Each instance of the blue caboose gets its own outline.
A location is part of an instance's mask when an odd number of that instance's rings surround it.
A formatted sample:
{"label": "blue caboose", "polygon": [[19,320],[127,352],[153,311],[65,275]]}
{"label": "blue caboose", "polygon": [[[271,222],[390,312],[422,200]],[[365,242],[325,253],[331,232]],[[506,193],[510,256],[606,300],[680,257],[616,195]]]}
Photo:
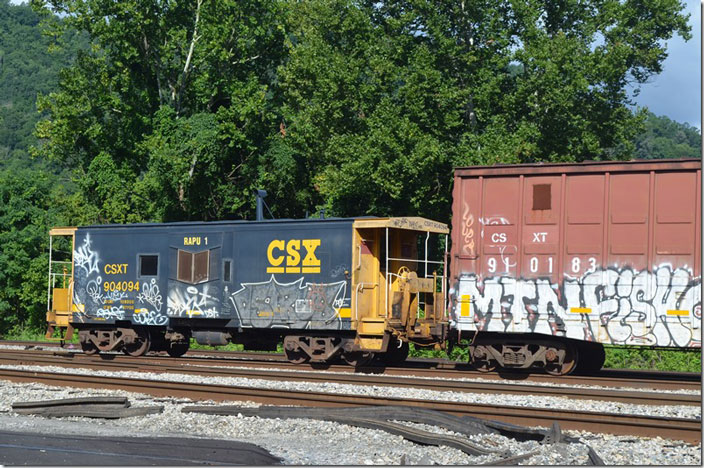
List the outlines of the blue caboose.
{"label": "blue caboose", "polygon": [[56,272],[59,261],[51,260],[47,319],[51,327],[63,326],[78,331],[83,350],[89,353],[121,349],[134,356],[161,349],[176,357],[186,352],[191,337],[204,344],[221,345],[231,342],[243,343],[247,349],[272,350],[282,341],[291,361],[327,361],[339,355],[356,365],[376,354],[398,354],[409,341],[424,345],[443,345],[447,326],[444,311],[444,260],[429,258],[439,237],[449,232],[445,225],[420,218],[331,218],[327,219],[158,223],[154,224],[106,225],[53,229],[49,236],[69,236],[73,245],[69,271]]}

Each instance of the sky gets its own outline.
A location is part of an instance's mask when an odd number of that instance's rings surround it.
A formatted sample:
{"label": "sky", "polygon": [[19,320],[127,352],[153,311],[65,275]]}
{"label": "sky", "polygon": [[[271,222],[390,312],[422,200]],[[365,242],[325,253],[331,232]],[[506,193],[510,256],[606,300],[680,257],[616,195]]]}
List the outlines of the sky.
{"label": "sky", "polygon": [[[640,94],[633,99],[638,107],[646,107],[657,115],[664,115],[675,121],[689,124],[701,130],[702,87],[701,48],[701,13],[703,1],[697,0],[684,0],[686,5],[686,12],[690,14],[689,23],[692,29],[692,38],[686,42],[677,34],[667,42],[668,57],[663,64],[663,72],[649,79],[647,83],[640,85]],[[9,0],[16,4],[27,2],[26,0]]]}
{"label": "sky", "polygon": [[701,115],[702,77],[701,60],[702,53],[701,44],[701,5],[700,0],[686,0],[686,11],[691,14],[690,21],[692,38],[686,42],[676,34],[667,44],[668,57],[663,64],[663,72],[655,77],[651,77],[646,84],[641,85],[640,94],[634,100],[638,106],[647,106],[650,111],[657,115],[664,115],[675,121],[689,124],[701,130]]}

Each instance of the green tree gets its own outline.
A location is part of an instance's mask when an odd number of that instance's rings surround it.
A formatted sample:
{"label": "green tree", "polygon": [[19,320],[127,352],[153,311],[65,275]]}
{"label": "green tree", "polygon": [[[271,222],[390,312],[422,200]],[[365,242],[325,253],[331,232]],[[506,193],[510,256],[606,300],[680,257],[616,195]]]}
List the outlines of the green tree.
{"label": "green tree", "polygon": [[435,0],[343,0],[298,2],[290,0],[164,3],[148,0],[108,3],[97,0],[34,0],[35,11],[65,14],[62,22],[48,22],[49,32],[57,34],[69,27],[89,35],[93,46],[62,74],[59,90],[41,98],[39,107],[49,115],[36,128],[45,143],[35,151],[74,169],[86,202],[98,209],[100,221],[204,219],[252,215],[252,189],[259,186],[272,194],[269,200],[278,216],[298,216],[323,205],[338,215],[379,214],[417,214],[448,221],[452,167],[457,165],[623,158],[633,155],[633,139],[643,124],[644,113],[631,113],[627,84],[639,84],[660,71],[666,54],[665,41],[676,33],[689,38],[687,19],[678,0],[600,0],[447,2]]}
{"label": "green tree", "polygon": [[48,231],[51,226],[65,224],[67,217],[80,221],[81,208],[75,204],[71,196],[67,194],[66,184],[57,179],[55,175],[42,169],[15,167],[0,170],[0,224],[3,228],[0,232],[0,334],[15,326],[39,327],[43,325],[46,308],[46,296],[48,261]]}
{"label": "green tree", "polygon": [[98,208],[100,222],[123,222],[151,220],[224,218],[236,214],[247,215],[253,203],[251,191],[257,180],[258,155],[278,124],[271,110],[274,99],[269,90],[281,53],[282,31],[277,3],[270,1],[205,1],[165,3],[146,0],[107,3],[98,0],[33,1],[34,9],[50,18],[52,12],[65,15],[62,23],[46,22],[47,33],[60,34],[70,28],[89,34],[93,49],[79,55],[75,65],[62,72],[59,90],[39,98],[39,108],[50,116],[37,125],[37,133],[46,143],[35,152],[74,169],[86,202]]}
{"label": "green tree", "polygon": [[452,166],[459,165],[625,158],[633,155],[632,139],[642,127],[643,112],[631,113],[627,85],[641,83],[660,71],[666,54],[664,41],[676,33],[689,39],[688,17],[681,13],[684,5],[676,0],[516,1],[449,2],[430,0],[303,2],[290,6],[287,62],[279,70],[284,116],[288,126],[286,144],[297,158],[308,163],[305,175],[317,192],[311,200],[327,205],[339,214],[418,214],[448,221]]}

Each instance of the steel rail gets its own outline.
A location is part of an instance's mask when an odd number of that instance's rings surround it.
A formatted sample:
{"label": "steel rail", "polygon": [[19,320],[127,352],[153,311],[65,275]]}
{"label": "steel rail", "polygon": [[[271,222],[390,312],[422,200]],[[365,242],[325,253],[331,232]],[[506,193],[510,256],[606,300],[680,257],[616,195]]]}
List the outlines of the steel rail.
{"label": "steel rail", "polygon": [[526,426],[550,427],[553,422],[558,422],[563,429],[585,430],[590,432],[665,438],[685,441],[691,443],[701,443],[702,420],[634,415],[630,415],[495,405],[462,403],[450,401],[435,401],[386,397],[374,397],[305,391],[277,390],[226,385],[178,382],[105,376],[81,375],[8,369],[2,368],[0,372],[0,378],[17,382],[37,382],[49,385],[120,390],[147,394],[159,397],[177,397],[198,400],[233,401],[251,401],[264,404],[335,407],[380,405],[417,407],[443,411],[460,416],[471,416]]}
{"label": "steel rail", "polygon": [[697,406],[701,405],[701,396],[694,394],[676,394],[671,393],[582,388],[576,388],[488,382],[475,382],[368,374],[328,373],[309,371],[293,371],[246,369],[230,367],[213,367],[202,364],[194,365],[172,358],[159,359],[147,358],[136,359],[119,355],[112,355],[110,360],[94,356],[87,356],[82,354],[46,355],[23,351],[0,353],[0,363],[27,365],[58,366],[70,368],[87,368],[110,371],[164,372],[203,376],[295,381],[337,383],[355,385],[400,387],[469,393],[530,395],[546,397],[560,397],[584,400],[611,401],[633,404],[650,405],[676,405]]}
{"label": "steel rail", "polygon": [[[257,365],[276,366],[282,369],[315,370],[323,369],[338,372],[361,374],[407,375],[450,378],[456,377],[465,378],[479,378],[492,381],[528,381],[538,383],[558,383],[568,385],[586,385],[608,387],[646,388],[656,390],[689,390],[702,391],[702,376],[698,373],[688,373],[623,369],[605,369],[593,375],[578,375],[556,376],[538,373],[521,372],[481,373],[471,368],[468,364],[454,361],[418,358],[408,360],[401,366],[392,367],[372,366],[356,369],[347,365],[331,364],[292,364],[285,360],[282,353],[246,352],[196,349],[179,359],[190,359],[194,362],[218,360],[221,365],[253,366]],[[59,342],[3,341],[0,344],[54,348],[59,346]]]}

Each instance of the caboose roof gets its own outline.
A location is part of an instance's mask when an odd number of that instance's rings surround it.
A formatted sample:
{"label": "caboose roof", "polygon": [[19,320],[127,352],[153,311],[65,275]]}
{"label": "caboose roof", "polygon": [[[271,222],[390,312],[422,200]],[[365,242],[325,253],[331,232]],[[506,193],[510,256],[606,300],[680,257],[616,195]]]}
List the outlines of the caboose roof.
{"label": "caboose roof", "polygon": [[[353,223],[355,228],[376,228],[385,227],[446,234],[449,233],[448,225],[420,217],[390,217],[386,218],[370,217],[363,217],[343,218],[331,217],[329,218],[282,219],[250,220],[195,221],[186,221],[162,223],[107,224],[80,226],[79,229],[123,228],[128,227],[169,227],[208,226],[225,225],[290,223],[337,222],[344,222]],[[74,227],[55,227],[50,231],[50,235],[70,235],[78,228]]]}

